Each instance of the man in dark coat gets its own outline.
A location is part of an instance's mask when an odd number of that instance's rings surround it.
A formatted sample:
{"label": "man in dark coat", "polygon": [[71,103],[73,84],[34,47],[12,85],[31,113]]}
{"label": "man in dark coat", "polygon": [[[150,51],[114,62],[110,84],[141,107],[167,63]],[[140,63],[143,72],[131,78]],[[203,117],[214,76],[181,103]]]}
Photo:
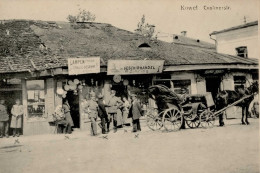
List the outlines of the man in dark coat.
{"label": "man in dark coat", "polygon": [[[109,106],[105,104],[103,99],[103,95],[101,94],[99,94],[98,97],[98,108],[99,106],[98,112],[98,116],[99,116],[101,120],[101,124],[102,134],[105,134],[109,132],[107,132],[108,124],[108,116],[106,111],[106,107],[107,107]],[[107,127],[106,125],[107,123]]]}
{"label": "man in dark coat", "polygon": [[142,115],[142,111],[140,103],[137,100],[137,98],[136,94],[132,94],[132,104],[129,112],[130,116],[131,118],[132,116],[133,124],[133,132],[141,131],[141,128],[139,119]]}
{"label": "man in dark coat", "polygon": [[8,138],[9,137],[8,132],[9,126],[8,119],[9,121],[9,116],[7,112],[7,109],[5,104],[5,100],[1,99],[0,102],[0,137],[1,139],[4,135]]}

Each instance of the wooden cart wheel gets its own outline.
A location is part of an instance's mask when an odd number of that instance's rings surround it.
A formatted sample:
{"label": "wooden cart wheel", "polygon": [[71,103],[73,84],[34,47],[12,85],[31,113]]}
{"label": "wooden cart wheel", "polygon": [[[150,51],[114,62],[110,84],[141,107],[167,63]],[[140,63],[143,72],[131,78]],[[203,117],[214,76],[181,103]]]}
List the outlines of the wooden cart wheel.
{"label": "wooden cart wheel", "polygon": [[200,123],[203,128],[212,128],[214,126],[215,120],[215,115],[213,114],[214,113],[208,110],[206,110],[200,114]]}
{"label": "wooden cart wheel", "polygon": [[164,111],[162,120],[165,130],[169,132],[174,131],[176,131],[180,129],[183,121],[183,116],[180,110],[174,105],[173,105],[168,109],[167,109]]}
{"label": "wooden cart wheel", "polygon": [[189,126],[187,127],[194,128],[198,128],[200,124],[200,114],[205,111],[206,106],[203,104],[199,104],[197,108],[197,111],[195,117],[194,116],[191,111],[191,115],[190,115],[186,117],[184,117],[185,120],[187,125]]}
{"label": "wooden cart wheel", "polygon": [[199,127],[200,123],[200,119],[198,114],[193,120],[186,120],[186,125],[187,123],[188,127],[192,128],[196,128]]}
{"label": "wooden cart wheel", "polygon": [[146,121],[147,125],[150,129],[154,131],[159,130],[163,127],[162,118],[162,113],[164,112],[160,112],[159,115],[157,110],[150,110],[147,114]]}

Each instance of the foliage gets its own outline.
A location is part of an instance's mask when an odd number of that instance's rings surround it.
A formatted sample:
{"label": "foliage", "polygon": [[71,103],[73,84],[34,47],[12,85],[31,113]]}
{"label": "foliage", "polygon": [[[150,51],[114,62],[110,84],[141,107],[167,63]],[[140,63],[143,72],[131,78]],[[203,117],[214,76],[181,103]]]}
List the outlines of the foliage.
{"label": "foliage", "polygon": [[77,15],[76,16],[70,15],[68,15],[67,19],[70,23],[83,22],[88,22],[88,21],[90,22],[95,21],[95,17],[96,18],[94,14],[93,14],[89,11],[84,10],[86,9],[80,9],[79,7],[79,11]]}
{"label": "foliage", "polygon": [[143,15],[140,22],[138,23],[137,28],[135,31],[137,32],[135,33],[137,33],[150,38],[153,36],[154,32],[154,30],[155,26],[147,23],[145,23],[145,15]]}

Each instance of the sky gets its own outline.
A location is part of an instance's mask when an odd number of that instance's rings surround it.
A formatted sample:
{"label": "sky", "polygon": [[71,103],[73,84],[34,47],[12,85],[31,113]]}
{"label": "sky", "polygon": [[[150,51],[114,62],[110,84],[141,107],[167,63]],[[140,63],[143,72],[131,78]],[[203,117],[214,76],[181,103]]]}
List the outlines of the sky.
{"label": "sky", "polygon": [[[258,20],[260,0],[159,0],[78,0],[24,0],[0,0],[0,20],[7,19],[30,19],[37,20],[60,21],[67,21],[66,19],[69,14],[76,15],[79,8],[88,10],[96,15],[96,22],[109,23],[117,27],[130,31],[134,31],[143,14],[146,16],[146,21],[150,24],[155,25],[156,32],[165,33],[166,35],[173,34],[179,34],[183,30],[187,31],[187,36],[193,38],[211,42],[213,42],[208,35],[212,32],[238,25],[243,24],[244,16],[246,17],[247,22]],[[204,6],[210,7],[215,6],[226,7],[226,6],[230,7],[230,10],[204,10]],[[193,7],[197,6],[197,10],[181,10],[181,6],[185,7],[189,6]]]}

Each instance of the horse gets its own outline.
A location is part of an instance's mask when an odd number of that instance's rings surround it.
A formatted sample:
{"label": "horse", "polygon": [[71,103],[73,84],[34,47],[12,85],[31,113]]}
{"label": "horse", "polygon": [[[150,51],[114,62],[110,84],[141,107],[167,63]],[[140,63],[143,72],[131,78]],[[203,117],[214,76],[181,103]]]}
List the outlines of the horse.
{"label": "horse", "polygon": [[[243,86],[239,86],[237,90],[239,91],[228,90],[224,90],[219,92],[216,97],[216,109],[217,111],[222,109],[230,104],[231,104],[240,99],[246,96],[250,96],[250,97],[245,99],[236,105],[242,108],[242,117],[241,119],[242,125],[249,125],[248,119],[249,111],[248,111],[250,103],[251,103],[253,99],[255,94],[257,94],[259,90],[259,86],[257,81],[255,82],[254,82],[247,88],[245,90]],[[224,126],[223,115],[223,113],[220,113],[219,116],[219,126]]]}

